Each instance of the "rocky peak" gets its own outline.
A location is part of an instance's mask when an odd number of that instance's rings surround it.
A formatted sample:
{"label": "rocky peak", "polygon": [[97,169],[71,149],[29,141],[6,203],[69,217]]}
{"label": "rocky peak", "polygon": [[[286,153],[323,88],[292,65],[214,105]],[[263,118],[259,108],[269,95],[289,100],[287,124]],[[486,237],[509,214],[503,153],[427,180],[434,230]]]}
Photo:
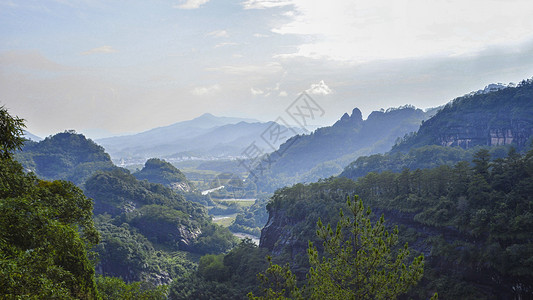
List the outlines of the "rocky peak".
{"label": "rocky peak", "polygon": [[353,108],[351,116],[346,113],[344,113],[340,120],[335,123],[334,126],[357,126],[363,123],[362,115],[361,111],[357,108]]}

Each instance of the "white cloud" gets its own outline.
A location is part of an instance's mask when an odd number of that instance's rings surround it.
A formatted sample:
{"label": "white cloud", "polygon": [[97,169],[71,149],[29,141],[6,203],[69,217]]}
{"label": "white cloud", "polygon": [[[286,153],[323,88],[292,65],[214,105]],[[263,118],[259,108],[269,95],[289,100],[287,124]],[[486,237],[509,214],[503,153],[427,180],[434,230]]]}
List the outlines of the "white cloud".
{"label": "white cloud", "polygon": [[307,90],[306,91],[307,93],[315,95],[327,95],[332,93],[333,91],[327,86],[323,80],[319,81],[321,82],[315,84],[311,84],[311,87]]}
{"label": "white cloud", "polygon": [[288,95],[289,94],[285,91],[281,91],[279,94],[280,97],[287,97]]}
{"label": "white cloud", "polygon": [[106,45],[104,46],[103,46],[91,49],[92,50],[85,51],[80,54],[85,55],[89,55],[103,53],[101,54],[108,53],[115,53],[119,51],[115,49],[111,46]]}
{"label": "white cloud", "polygon": [[245,9],[265,9],[270,8],[287,6],[292,4],[292,1],[284,0],[247,0],[242,3],[242,4]]}
{"label": "white cloud", "polygon": [[264,91],[259,89],[256,89],[252,87],[250,90],[251,94],[255,96],[264,94]]}
{"label": "white cloud", "polygon": [[269,35],[258,33],[254,33],[253,36],[257,38],[269,37]]}
{"label": "white cloud", "polygon": [[207,34],[208,36],[212,36],[218,38],[229,37],[229,35],[226,30],[216,30]]}
{"label": "white cloud", "polygon": [[[305,0],[291,0],[291,11],[296,11],[291,21],[273,29],[276,33],[308,36],[307,43],[299,45],[298,50],[284,56],[299,56],[361,62],[377,60],[441,55],[452,56],[476,53],[491,46],[520,43],[533,37],[530,28],[533,28],[533,3],[529,0],[517,0],[510,2],[499,0],[471,0],[466,2],[462,0],[398,0],[394,1],[380,0],[371,1],[355,0],[310,1]],[[268,7],[270,1],[260,1],[264,7]]]}
{"label": "white cloud", "polygon": [[182,1],[181,0],[182,4],[175,5],[173,6],[174,8],[187,9],[197,9],[197,8],[210,1],[208,0],[184,0],[186,1]]}
{"label": "white cloud", "polygon": [[205,70],[212,71],[219,71],[227,74],[234,75],[256,75],[260,74],[265,75],[272,75],[277,74],[283,70],[281,64],[275,62],[273,63],[262,64],[238,65],[233,65],[218,67],[208,68]]}
{"label": "white cloud", "polygon": [[199,87],[194,88],[191,92],[193,95],[198,96],[211,95],[220,90],[220,85],[218,84],[213,84],[215,85]]}
{"label": "white cloud", "polygon": [[238,43],[232,42],[222,42],[224,43],[220,43],[216,45],[215,44],[215,48],[218,48],[228,46],[233,46],[238,45]]}

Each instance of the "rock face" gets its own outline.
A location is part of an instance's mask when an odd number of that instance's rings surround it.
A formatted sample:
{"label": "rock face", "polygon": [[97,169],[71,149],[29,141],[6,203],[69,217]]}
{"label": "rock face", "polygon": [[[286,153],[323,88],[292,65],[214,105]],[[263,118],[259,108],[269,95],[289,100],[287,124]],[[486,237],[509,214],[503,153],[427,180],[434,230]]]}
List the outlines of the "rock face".
{"label": "rock face", "polygon": [[458,98],[449,103],[433,117],[423,123],[416,135],[406,139],[394,147],[392,151],[401,151],[406,152],[414,148],[428,145],[457,146],[467,149],[477,146],[489,146],[512,145],[519,149],[524,149],[530,145],[533,134],[533,81],[524,81],[516,87],[494,88],[482,93],[477,93]]}
{"label": "rock face", "polygon": [[488,146],[513,145],[519,148],[526,147],[531,136],[533,136],[533,120],[526,120],[528,119],[519,120],[508,118],[498,120],[501,125],[496,125],[484,116],[472,117],[467,116],[463,121],[461,126],[453,126],[449,127],[446,133],[441,134],[438,138],[439,144],[443,146],[458,146],[467,149],[476,146]]}
{"label": "rock face", "polygon": [[269,249],[273,255],[280,255],[284,248],[294,246],[299,241],[292,235],[291,227],[299,220],[291,220],[286,216],[286,212],[283,210],[274,210],[269,211],[269,218],[265,226],[261,231],[260,243],[260,247]]}

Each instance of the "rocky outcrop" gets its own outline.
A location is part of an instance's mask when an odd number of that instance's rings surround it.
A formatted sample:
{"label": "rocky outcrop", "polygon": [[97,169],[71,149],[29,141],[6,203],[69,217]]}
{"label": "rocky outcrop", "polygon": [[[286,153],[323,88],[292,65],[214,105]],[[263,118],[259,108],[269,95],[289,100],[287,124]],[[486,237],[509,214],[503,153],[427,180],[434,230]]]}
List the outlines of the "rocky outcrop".
{"label": "rocky outcrop", "polygon": [[407,152],[411,149],[428,145],[457,146],[466,149],[478,146],[494,146],[511,145],[520,150],[529,147],[533,136],[533,80],[521,84],[516,87],[496,88],[489,88],[486,92],[469,95],[455,99],[443,107],[435,116],[424,122],[416,134],[406,138],[392,148],[393,153],[397,151]]}
{"label": "rocky outcrop", "polygon": [[260,243],[260,247],[266,248],[270,250],[273,255],[280,255],[283,249],[284,248],[291,245],[296,241],[292,235],[291,227],[294,223],[295,220],[291,220],[287,218],[284,210],[274,209],[270,211],[268,220],[265,226],[261,231]]}
{"label": "rocky outcrop", "polygon": [[494,127],[490,124],[481,122],[476,124],[467,124],[463,126],[455,126],[448,128],[447,132],[439,136],[438,140],[440,145],[445,146],[458,146],[462,148],[467,149],[477,146],[491,146],[514,145],[519,148],[528,147],[528,141],[533,135],[533,121],[524,120],[520,122],[515,122],[515,120],[508,120],[508,126]]}

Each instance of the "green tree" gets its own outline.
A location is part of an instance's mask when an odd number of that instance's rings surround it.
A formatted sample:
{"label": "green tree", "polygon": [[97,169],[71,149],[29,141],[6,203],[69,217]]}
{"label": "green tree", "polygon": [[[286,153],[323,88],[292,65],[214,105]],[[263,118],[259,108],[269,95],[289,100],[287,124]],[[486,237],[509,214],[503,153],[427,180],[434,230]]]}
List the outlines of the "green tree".
{"label": "green tree", "polygon": [[37,298],[48,299],[93,299],[98,297],[94,276],[94,265],[90,257],[92,247],[98,242],[99,238],[92,219],[92,200],[84,196],[81,190],[71,183],[63,181],[48,182],[37,179],[33,174],[26,174],[20,164],[12,159],[12,152],[20,148],[23,123],[20,119],[11,117],[2,107],[0,111],[1,123],[0,143],[1,147],[0,164],[0,299],[33,299]]}
{"label": "green tree", "polygon": [[12,117],[4,107],[5,106],[0,106],[0,157],[6,159],[4,158],[9,158],[12,156],[12,152],[16,150],[20,150],[23,145],[25,140],[23,137],[24,120],[17,117]]}
{"label": "green tree", "polygon": [[300,291],[297,286],[296,276],[291,272],[289,264],[287,264],[283,267],[272,263],[272,259],[269,255],[267,259],[269,263],[269,267],[264,274],[258,274],[258,278],[260,279],[264,296],[254,296],[251,291],[248,295],[249,299],[255,300],[278,299],[276,300],[295,299],[304,299]]}
{"label": "green tree", "polygon": [[323,240],[324,255],[320,255],[316,247],[310,241],[308,251],[308,256],[311,266],[308,275],[308,282],[301,292],[296,285],[296,280],[288,266],[282,267],[271,263],[265,274],[258,275],[263,283],[264,296],[257,297],[250,293],[249,299],[303,299],[304,296],[314,299],[393,299],[406,292],[422,278],[424,266],[424,259],[422,255],[414,258],[409,264],[410,252],[407,244],[396,250],[396,246],[398,242],[398,231],[396,227],[391,234],[386,230],[383,216],[373,225],[370,219],[371,209],[365,209],[361,200],[356,195],[354,200],[347,203],[351,216],[345,216],[341,210],[340,219],[334,231],[329,224],[325,227],[319,219],[318,224],[317,236]]}
{"label": "green tree", "polygon": [[103,300],[161,300],[166,299],[168,286],[164,285],[155,287],[145,282],[140,282],[126,283],[121,278],[98,276],[96,280],[98,288]]}
{"label": "green tree", "polygon": [[356,196],[353,202],[348,201],[348,207],[352,217],[344,215],[341,210],[340,219],[334,232],[329,224],[325,227],[319,219],[317,234],[323,241],[325,254],[321,260],[317,248],[310,244],[308,254],[311,265],[309,273],[309,283],[312,299],[393,299],[406,292],[420,280],[423,274],[424,260],[422,255],[414,258],[411,264],[406,265],[410,255],[410,251],[407,244],[396,251],[393,250],[398,242],[398,231],[396,227],[392,234],[386,231],[383,215],[373,226],[370,219],[371,209],[365,209],[361,200]]}

